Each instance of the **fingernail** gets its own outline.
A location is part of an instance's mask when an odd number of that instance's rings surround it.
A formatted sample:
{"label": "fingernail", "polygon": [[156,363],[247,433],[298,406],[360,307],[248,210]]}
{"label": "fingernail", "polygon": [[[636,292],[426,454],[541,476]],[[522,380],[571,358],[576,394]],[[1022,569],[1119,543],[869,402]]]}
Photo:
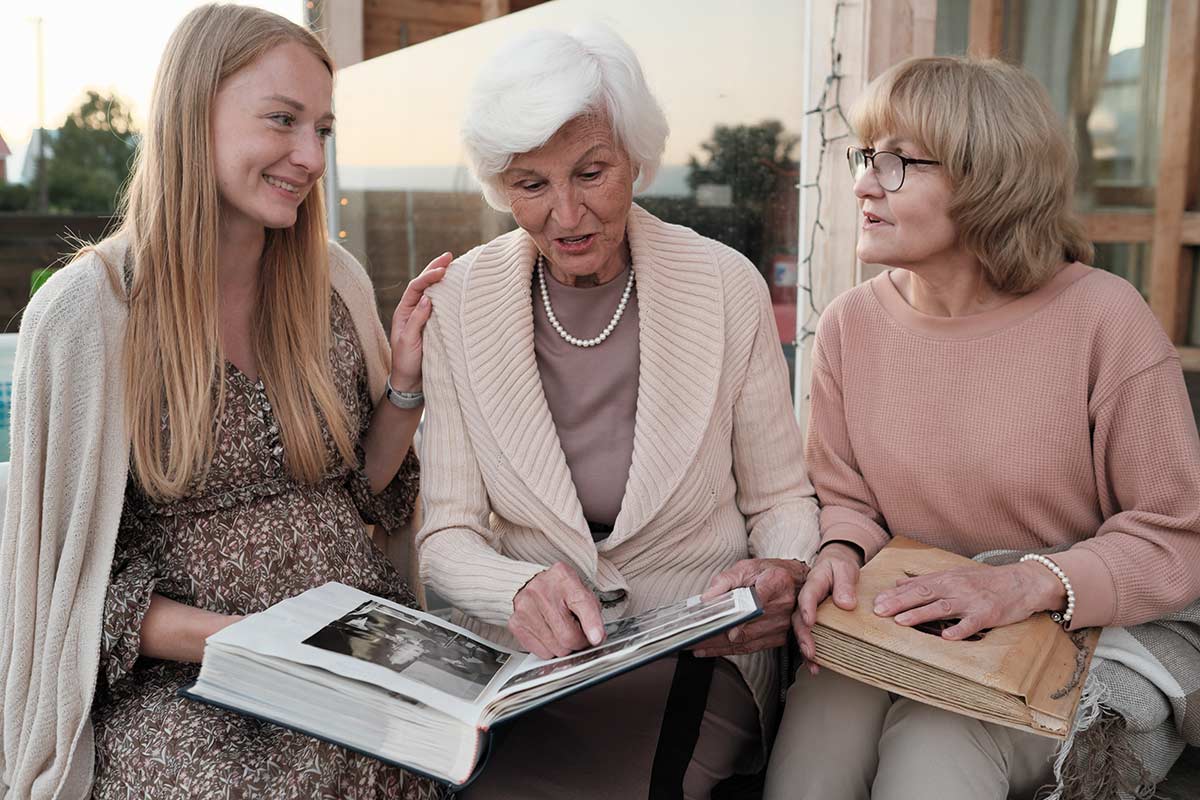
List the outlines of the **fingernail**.
{"label": "fingernail", "polygon": [[800,649],[805,658],[811,660],[813,656],[812,650],[807,643],[802,645]]}
{"label": "fingernail", "polygon": [[590,642],[594,645],[599,644],[602,638],[602,631],[595,628],[588,629],[587,635]]}
{"label": "fingernail", "polygon": [[430,305],[430,298],[424,295],[420,301],[420,305],[423,307],[426,307]]}
{"label": "fingernail", "polygon": [[443,258],[445,256],[450,256],[451,254],[451,252],[450,251],[446,251],[442,254]]}
{"label": "fingernail", "polygon": [[886,604],[880,603],[876,603],[873,609],[874,613],[878,615],[885,613],[887,607]]}
{"label": "fingernail", "polygon": [[734,629],[729,632],[728,637],[731,642],[736,642],[740,640],[742,635],[739,630]]}

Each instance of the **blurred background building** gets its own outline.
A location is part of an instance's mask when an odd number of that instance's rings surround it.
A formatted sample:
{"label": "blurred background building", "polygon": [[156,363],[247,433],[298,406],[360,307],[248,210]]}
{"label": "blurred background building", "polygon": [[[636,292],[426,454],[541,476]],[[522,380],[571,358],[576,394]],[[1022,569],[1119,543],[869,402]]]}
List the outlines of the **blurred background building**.
{"label": "blurred background building", "polygon": [[[819,312],[833,296],[879,271],[853,255],[859,220],[843,153],[853,136],[842,115],[869,80],[897,61],[915,55],[966,53],[1003,58],[1027,66],[1045,85],[1079,149],[1078,205],[1097,248],[1096,266],[1117,272],[1138,287],[1178,347],[1195,400],[1200,401],[1200,219],[1196,196],[1200,180],[1200,1],[1182,0],[621,0],[260,0],[262,4],[309,25],[326,40],[339,67],[335,85],[336,134],[330,146],[327,191],[330,233],[364,261],[375,281],[385,325],[407,280],[445,249],[459,254],[514,226],[512,218],[487,208],[469,174],[458,138],[459,112],[477,68],[500,43],[532,27],[568,28],[597,18],[615,28],[636,50],[673,126],[662,173],[636,201],[667,220],[691,226],[740,250],[757,265],[771,290],[781,342],[795,376],[797,414],[805,415],[807,351]],[[92,92],[85,62],[78,64],[78,106],[65,118],[39,123],[29,136],[1,128],[0,161],[9,156],[8,184],[0,183],[0,314],[12,333],[32,288],[70,245],[64,234],[98,237],[108,226],[136,144],[142,101],[126,103],[122,86]],[[175,22],[195,0],[173,0]],[[152,73],[159,53],[146,51],[144,71]]]}

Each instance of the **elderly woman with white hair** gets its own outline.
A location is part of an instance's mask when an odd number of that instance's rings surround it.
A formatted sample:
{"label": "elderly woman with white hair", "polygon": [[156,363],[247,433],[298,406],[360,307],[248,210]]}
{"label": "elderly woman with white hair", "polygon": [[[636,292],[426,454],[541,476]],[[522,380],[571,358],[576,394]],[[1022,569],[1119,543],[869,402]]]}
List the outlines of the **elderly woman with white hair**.
{"label": "elderly woman with white hair", "polygon": [[595,27],[578,34],[530,33],[500,51],[482,69],[462,125],[466,148],[489,204],[512,213],[519,228],[463,255],[433,292],[434,310],[424,344],[424,390],[428,398],[423,482],[426,516],[418,540],[423,580],[455,606],[459,622],[544,657],[560,656],[601,642],[604,622],[701,593],[754,585],[766,614],[679,657],[660,661],[520,718],[506,733],[468,797],[706,797],[722,778],[761,766],[778,690],[777,648],[785,642],[790,613],[818,538],[817,507],[803,465],[801,439],[790,406],[786,371],[765,284],[744,256],[687,228],[666,224],[632,203],[634,186],[651,182],[663,151],[668,126],[631,49],[610,30]]}

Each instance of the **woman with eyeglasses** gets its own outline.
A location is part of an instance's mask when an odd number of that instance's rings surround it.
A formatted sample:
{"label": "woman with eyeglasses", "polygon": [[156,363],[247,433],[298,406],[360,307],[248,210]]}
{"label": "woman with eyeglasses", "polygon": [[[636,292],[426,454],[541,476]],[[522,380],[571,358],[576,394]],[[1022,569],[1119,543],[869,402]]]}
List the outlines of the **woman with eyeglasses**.
{"label": "woman with eyeglasses", "polygon": [[[1075,157],[1044,90],[1028,73],[996,61],[928,57],[900,63],[869,85],[851,120],[863,144],[848,153],[861,213],[858,257],[891,268],[834,300],[822,316],[816,340],[806,460],[822,505],[820,551],[799,597],[793,623],[803,655],[812,660],[815,609],[827,597],[846,610],[863,601],[904,627],[948,618],[944,639],[955,640],[1050,611],[1069,629],[1143,624],[1193,603],[1200,593],[1200,446],[1176,351],[1137,291],[1121,278],[1087,265],[1094,252],[1072,210]],[[793,684],[767,778],[768,798],[1025,798],[1053,778],[1054,741],[919,704],[809,664]],[[857,597],[858,572],[896,534],[970,557],[994,550],[1013,551],[1011,563],[923,575],[873,597]]]}

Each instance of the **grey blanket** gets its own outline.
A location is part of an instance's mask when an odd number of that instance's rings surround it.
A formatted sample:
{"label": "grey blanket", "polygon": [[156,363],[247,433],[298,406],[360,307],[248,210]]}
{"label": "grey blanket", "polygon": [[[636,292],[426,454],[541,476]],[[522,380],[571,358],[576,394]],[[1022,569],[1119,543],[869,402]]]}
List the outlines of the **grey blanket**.
{"label": "grey blanket", "polygon": [[[1102,798],[1151,798],[1156,785],[1164,779],[1186,745],[1200,746],[1200,600],[1187,607],[1149,623],[1123,628],[1103,628],[1071,732],[1059,750],[1054,771],[1056,783],[1045,800],[1098,800]],[[994,565],[1013,562],[1019,554],[994,552],[979,555],[976,559]]]}

